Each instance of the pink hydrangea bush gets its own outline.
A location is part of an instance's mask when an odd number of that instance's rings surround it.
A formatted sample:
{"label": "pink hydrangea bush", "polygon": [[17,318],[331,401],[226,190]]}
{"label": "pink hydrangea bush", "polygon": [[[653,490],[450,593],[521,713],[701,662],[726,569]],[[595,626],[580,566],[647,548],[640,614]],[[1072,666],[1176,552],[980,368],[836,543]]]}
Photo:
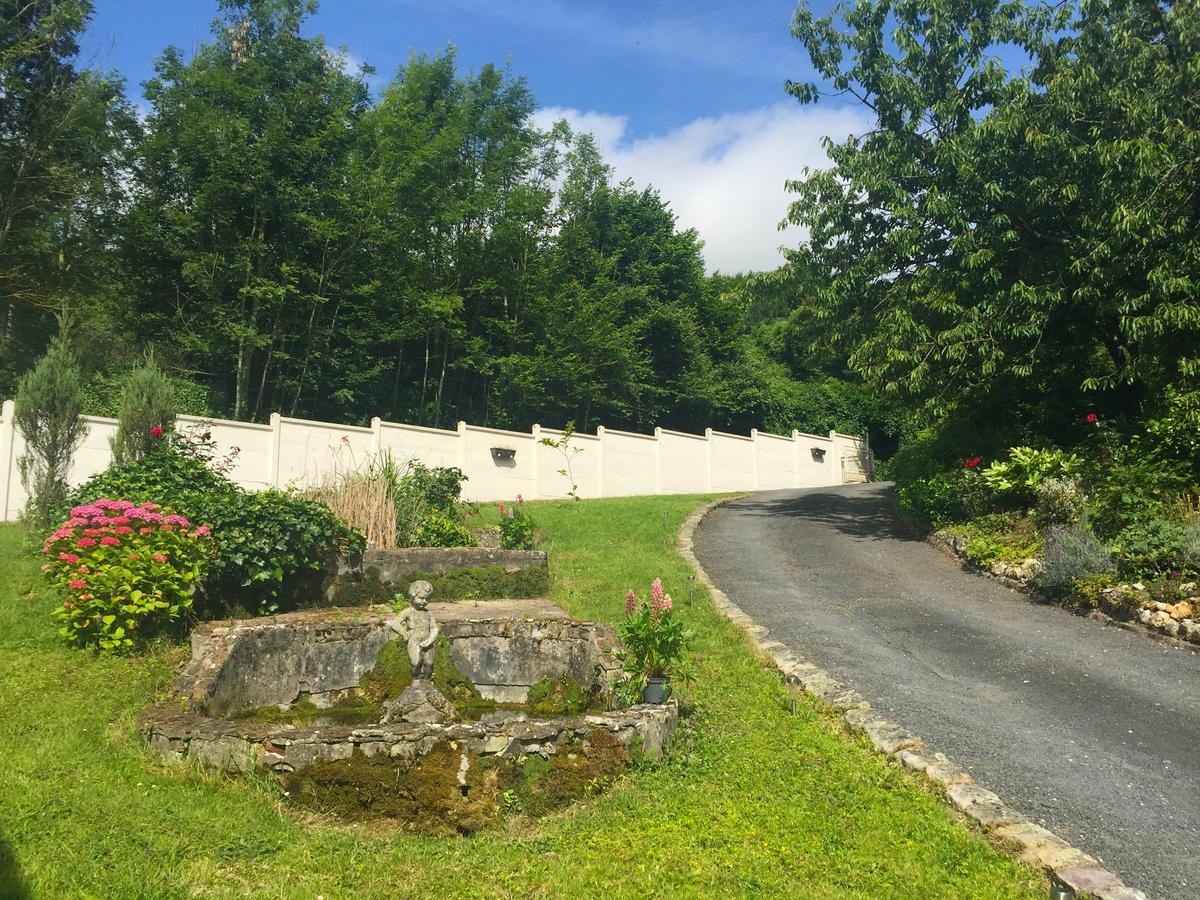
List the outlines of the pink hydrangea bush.
{"label": "pink hydrangea bush", "polygon": [[131,648],[135,643],[167,629],[191,608],[194,594],[202,583],[214,550],[208,526],[193,526],[185,517],[169,513],[153,504],[101,498],[90,504],[73,507],[67,520],[46,537],[41,549],[47,560],[41,568],[49,581],[63,593],[64,601],[55,613],[61,635],[71,644],[115,651]]}

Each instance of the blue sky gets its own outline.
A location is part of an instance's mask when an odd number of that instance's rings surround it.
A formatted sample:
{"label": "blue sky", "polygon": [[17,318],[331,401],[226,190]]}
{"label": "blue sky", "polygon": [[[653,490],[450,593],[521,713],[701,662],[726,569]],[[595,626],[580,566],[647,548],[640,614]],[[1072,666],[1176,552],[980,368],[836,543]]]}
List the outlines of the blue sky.
{"label": "blue sky", "polygon": [[[865,117],[857,108],[802,108],[783,93],[784,80],[808,78],[807,55],[787,31],[795,3],[783,0],[664,2],[660,0],[592,2],[561,0],[429,0],[325,0],[307,28],[377,69],[376,84],[388,81],[411,52],[435,53],[453,42],[463,69],[509,62],[514,73],[525,77],[542,107],[541,120],[563,117],[594,133],[617,175],[659,188],[685,226],[696,227],[705,242],[708,268],[729,271],[775,267],[780,243],[795,243],[799,236],[775,230],[789,201],[782,182],[823,161],[820,138],[827,133],[838,139],[865,126]],[[96,13],[83,46],[86,61],[104,68],[117,68],[127,79],[130,96],[141,99],[140,83],[152,75],[154,57],[170,43],[188,52],[207,37],[217,11],[215,0],[96,0]]]}

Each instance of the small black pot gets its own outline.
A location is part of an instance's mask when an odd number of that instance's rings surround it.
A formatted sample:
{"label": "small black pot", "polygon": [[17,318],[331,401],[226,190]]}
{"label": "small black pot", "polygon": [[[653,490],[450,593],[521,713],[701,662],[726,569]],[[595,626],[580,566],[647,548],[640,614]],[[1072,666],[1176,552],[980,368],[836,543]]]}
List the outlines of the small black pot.
{"label": "small black pot", "polygon": [[670,693],[667,677],[650,677],[642,693],[642,702],[646,703],[659,704],[665,703]]}

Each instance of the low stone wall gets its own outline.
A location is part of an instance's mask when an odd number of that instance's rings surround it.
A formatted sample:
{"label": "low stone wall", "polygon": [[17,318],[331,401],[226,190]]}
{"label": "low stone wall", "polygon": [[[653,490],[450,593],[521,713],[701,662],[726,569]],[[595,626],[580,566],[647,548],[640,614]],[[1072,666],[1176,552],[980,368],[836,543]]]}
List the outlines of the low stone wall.
{"label": "low stone wall", "polygon": [[[394,612],[382,608],[369,610],[309,610],[262,618],[199,625],[191,635],[192,660],[175,683],[175,693],[206,714],[223,717],[237,711],[293,703],[303,694],[321,708],[359,685],[363,676],[374,668],[382,648],[395,636],[386,623]],[[568,675],[583,687],[607,691],[608,675],[620,667],[611,653],[618,641],[610,625],[572,621],[550,603],[498,601],[486,604],[440,603],[430,604],[455,667],[473,682],[484,698],[504,703],[524,703],[531,686],[544,678]]]}
{"label": "low stone wall", "polygon": [[607,731],[624,747],[660,757],[678,722],[678,710],[676,704],[640,705],[606,713],[542,720],[441,724],[403,723],[354,727],[320,727],[300,728],[232,721],[180,711],[178,702],[167,701],[148,708],[140,717],[140,732],[153,750],[168,759],[189,760],[209,768],[242,771],[264,768],[279,772],[291,772],[317,762],[347,759],[357,754],[368,757],[381,754],[410,764],[440,743],[448,743],[476,756],[518,757],[533,754],[549,757],[571,743],[585,740],[596,731]]}
{"label": "low stone wall", "polygon": [[[509,550],[494,546],[446,548],[424,547],[368,550],[359,555],[339,557],[328,562],[318,585],[307,589],[319,593],[327,604],[358,605],[384,601],[397,592],[403,592],[414,579],[423,578],[434,582],[437,596],[446,598],[467,596],[473,598],[544,596],[548,586],[548,554],[539,550]],[[463,591],[462,578],[465,572],[478,583],[468,593],[452,593],[450,587]]]}

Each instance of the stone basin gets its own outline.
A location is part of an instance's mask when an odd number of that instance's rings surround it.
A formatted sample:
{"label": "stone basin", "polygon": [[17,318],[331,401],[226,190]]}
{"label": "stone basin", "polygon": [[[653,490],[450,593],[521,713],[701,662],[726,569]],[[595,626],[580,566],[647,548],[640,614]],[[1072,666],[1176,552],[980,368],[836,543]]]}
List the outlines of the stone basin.
{"label": "stone basin", "polygon": [[[175,696],[142,712],[140,732],[154,750],[166,758],[192,760],[207,767],[244,771],[263,768],[286,774],[322,762],[382,756],[409,765],[435,748],[448,746],[463,754],[463,773],[470,771],[470,756],[515,759],[535,753],[547,759],[565,748],[577,748],[601,731],[626,750],[660,756],[677,723],[677,708],[672,702],[540,719],[517,715],[476,722],[298,726],[236,719],[239,710],[287,706],[305,700],[318,708],[331,707],[356,689],[394,635],[386,623],[393,611],[383,608],[311,610],[261,618],[202,624],[192,634],[192,661],[175,682]],[[496,600],[484,602],[430,603],[454,667],[471,681],[485,699],[504,704],[522,704],[538,681],[566,677],[607,700],[610,677],[619,666],[611,653],[618,642],[611,626],[575,620],[547,600]]]}

